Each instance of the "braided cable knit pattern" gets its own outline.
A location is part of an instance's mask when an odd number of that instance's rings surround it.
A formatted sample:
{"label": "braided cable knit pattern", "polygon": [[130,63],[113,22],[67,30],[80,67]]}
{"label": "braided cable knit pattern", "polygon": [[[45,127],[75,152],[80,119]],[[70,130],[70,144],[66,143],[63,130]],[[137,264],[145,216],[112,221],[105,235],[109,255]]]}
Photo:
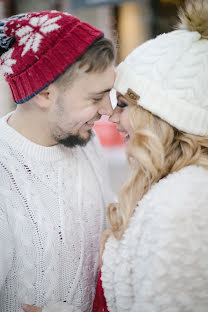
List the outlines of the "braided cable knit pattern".
{"label": "braided cable knit pattern", "polygon": [[194,134],[203,135],[208,135],[208,91],[207,87],[208,83],[208,40],[201,39],[201,35],[195,31],[191,32],[184,30],[176,30],[167,34],[163,34],[154,39],[148,41],[137,48],[118,66],[115,84],[115,89],[125,95],[129,87],[140,96],[137,103],[144,108],[163,119],[179,130]]}
{"label": "braided cable knit pattern", "polygon": [[91,311],[94,297],[99,261],[99,253],[101,236],[105,226],[105,215],[104,211],[109,197],[104,188],[107,184],[103,173],[105,165],[96,138],[92,139],[85,148],[65,148],[58,145],[51,148],[41,147],[27,140],[7,125],[4,118],[0,123],[0,255],[0,312],[22,312],[21,306],[25,303],[45,308],[50,302],[61,303],[74,307],[83,312]]}

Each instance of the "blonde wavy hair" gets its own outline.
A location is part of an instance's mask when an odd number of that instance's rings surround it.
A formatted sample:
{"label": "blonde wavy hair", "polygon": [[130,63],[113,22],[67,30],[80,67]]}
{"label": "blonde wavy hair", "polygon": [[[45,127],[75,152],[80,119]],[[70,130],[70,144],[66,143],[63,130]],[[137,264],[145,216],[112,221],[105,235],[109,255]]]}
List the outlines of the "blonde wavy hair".
{"label": "blonde wavy hair", "polygon": [[208,136],[201,136],[193,135],[179,131],[148,111],[137,105],[133,105],[129,112],[130,122],[135,134],[130,143],[130,155],[128,159],[131,169],[131,173],[129,179],[125,182],[120,191],[118,197],[118,203],[113,203],[109,205],[107,212],[110,228],[104,233],[101,252],[102,253],[106,241],[110,235],[114,235],[116,239],[120,240],[138,203],[149,190],[153,184],[169,174],[179,170],[184,167],[193,164],[202,166],[208,169]]}

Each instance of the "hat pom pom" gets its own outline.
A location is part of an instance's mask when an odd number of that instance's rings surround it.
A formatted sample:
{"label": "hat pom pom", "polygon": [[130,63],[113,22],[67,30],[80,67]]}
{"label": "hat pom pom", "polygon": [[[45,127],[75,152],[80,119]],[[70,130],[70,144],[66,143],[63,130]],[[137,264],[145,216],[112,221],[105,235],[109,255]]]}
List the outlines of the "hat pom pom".
{"label": "hat pom pom", "polygon": [[11,17],[0,20],[0,58],[1,56],[1,55],[9,50],[13,45],[16,41],[14,37],[12,35],[14,31],[11,26],[9,31],[7,25],[12,24],[13,24],[15,20],[19,20],[27,16],[26,12],[25,14],[16,15]]}
{"label": "hat pom pom", "polygon": [[179,24],[177,25],[177,29],[187,30],[192,31],[196,31],[201,34],[201,38],[206,39],[208,39],[208,1],[206,0],[186,0],[184,4],[184,6],[179,9]]}

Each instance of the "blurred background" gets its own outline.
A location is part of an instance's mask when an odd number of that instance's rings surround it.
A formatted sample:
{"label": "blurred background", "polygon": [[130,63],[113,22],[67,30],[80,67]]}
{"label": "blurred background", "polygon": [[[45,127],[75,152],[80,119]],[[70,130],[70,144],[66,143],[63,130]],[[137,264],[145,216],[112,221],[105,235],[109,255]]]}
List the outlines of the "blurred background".
{"label": "blurred background", "polygon": [[[147,40],[165,32],[171,31],[177,22],[177,10],[180,0],[139,0],[135,1],[109,0],[0,0],[0,19],[19,13],[52,9],[69,12],[82,20],[87,22],[103,30],[106,37],[112,40],[115,46],[116,52],[116,58],[115,65],[119,64],[133,49]],[[108,118],[103,116],[101,120],[96,123],[95,128],[104,150],[104,153],[108,161],[110,169],[110,182],[113,190],[117,192],[121,184],[125,179],[128,173],[128,168],[121,136],[117,133],[115,125],[108,122]],[[2,77],[0,77],[0,117],[4,115],[15,108],[7,85]],[[111,101],[115,101],[114,94]]]}

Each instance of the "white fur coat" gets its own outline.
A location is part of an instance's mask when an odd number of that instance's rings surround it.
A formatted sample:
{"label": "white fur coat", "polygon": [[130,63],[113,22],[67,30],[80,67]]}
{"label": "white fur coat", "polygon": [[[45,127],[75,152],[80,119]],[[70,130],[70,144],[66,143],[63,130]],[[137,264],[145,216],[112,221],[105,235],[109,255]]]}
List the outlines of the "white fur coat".
{"label": "white fur coat", "polygon": [[190,166],[166,177],[155,184],[139,203],[134,215],[133,215],[122,239],[118,241],[112,237],[107,241],[103,257],[102,277],[103,285],[109,311],[114,312],[208,312],[208,170],[195,166]]}

